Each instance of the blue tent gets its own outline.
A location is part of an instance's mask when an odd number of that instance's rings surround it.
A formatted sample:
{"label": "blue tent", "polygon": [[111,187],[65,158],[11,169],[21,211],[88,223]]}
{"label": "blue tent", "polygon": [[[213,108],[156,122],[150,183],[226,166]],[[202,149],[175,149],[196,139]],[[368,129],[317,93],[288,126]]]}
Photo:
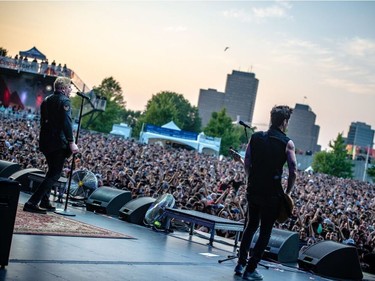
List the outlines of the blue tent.
{"label": "blue tent", "polygon": [[29,50],[25,51],[20,51],[19,54],[24,57],[28,57],[33,58],[44,60],[46,59],[46,56],[42,53],[34,46],[34,47]]}

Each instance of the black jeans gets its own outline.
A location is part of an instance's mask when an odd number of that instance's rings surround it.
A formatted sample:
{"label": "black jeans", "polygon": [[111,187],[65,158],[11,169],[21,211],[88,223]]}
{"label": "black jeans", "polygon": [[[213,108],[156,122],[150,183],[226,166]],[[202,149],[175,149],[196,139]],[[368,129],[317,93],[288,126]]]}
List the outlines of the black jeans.
{"label": "black jeans", "polygon": [[66,150],[58,150],[45,155],[48,167],[48,170],[44,180],[38,187],[28,201],[30,204],[36,205],[40,202],[43,204],[48,204],[51,191],[51,189],[56,182],[57,182],[61,175],[63,169],[67,154]]}
{"label": "black jeans", "polygon": [[[246,265],[246,271],[253,272],[256,268],[267,246],[271,236],[272,229],[278,215],[281,202],[281,197],[275,196],[266,197],[264,196],[255,196],[247,195],[248,202],[247,219],[247,223],[243,234],[239,252],[239,258],[238,263],[242,265]],[[259,236],[256,242],[250,258],[247,262],[247,260],[252,239],[259,226],[260,223],[260,229]]]}

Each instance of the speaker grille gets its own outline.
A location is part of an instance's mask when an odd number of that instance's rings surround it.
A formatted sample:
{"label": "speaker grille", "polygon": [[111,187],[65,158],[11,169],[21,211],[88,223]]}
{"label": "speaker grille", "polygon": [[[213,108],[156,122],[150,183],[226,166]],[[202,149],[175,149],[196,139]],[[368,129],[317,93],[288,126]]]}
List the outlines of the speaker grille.
{"label": "speaker grille", "polygon": [[113,215],[117,215],[121,207],[131,200],[131,192],[114,188],[108,187],[100,187],[95,190],[88,198],[86,204],[86,210],[91,211],[102,213]]}
{"label": "speaker grille", "polygon": [[[299,251],[299,241],[298,234],[295,232],[274,228],[273,227],[270,239],[265,251],[264,256],[266,258],[272,259],[282,263],[297,262]],[[256,242],[259,236],[259,228],[253,238],[250,248],[251,251],[254,247]]]}
{"label": "speaker grille", "polygon": [[299,255],[298,262],[300,267],[314,272],[322,276],[342,279],[361,280],[363,276],[360,266],[357,250],[355,247],[327,240],[312,245]]}
{"label": "speaker grille", "polygon": [[0,160],[0,177],[7,178],[8,178],[13,174],[20,170],[21,168],[21,166],[19,164],[3,160]]}
{"label": "speaker grille", "polygon": [[156,201],[156,199],[151,197],[141,197],[130,201],[123,206],[119,211],[119,215],[120,219],[133,223],[141,225],[143,225],[143,221],[146,213],[151,205]]}

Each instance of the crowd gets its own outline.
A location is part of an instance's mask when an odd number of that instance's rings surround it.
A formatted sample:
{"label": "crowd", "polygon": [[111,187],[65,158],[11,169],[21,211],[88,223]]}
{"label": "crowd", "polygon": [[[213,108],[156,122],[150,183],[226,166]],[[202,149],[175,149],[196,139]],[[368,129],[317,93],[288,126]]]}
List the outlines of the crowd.
{"label": "crowd", "polygon": [[17,54],[14,58],[6,56],[0,56],[0,65],[4,66],[8,68],[20,70],[30,72],[56,76],[62,76],[71,77],[71,70],[64,64],[62,67],[61,63],[57,64],[54,59],[50,65],[47,59],[38,62],[36,58],[29,58],[25,56],[19,55]]}
{"label": "crowd", "polygon": [[[132,140],[128,140],[115,136],[81,130],[78,143],[82,153],[76,158],[76,169],[86,169],[94,173],[98,179],[99,186],[107,186],[131,191],[133,198],[144,196],[155,197],[168,193],[174,196],[178,208],[197,210],[203,212],[238,221],[244,220],[247,203],[245,194],[246,188],[242,164],[225,157],[221,158],[200,154],[196,151],[155,145],[144,145]],[[291,230],[299,233],[301,249],[322,240],[331,240],[356,246],[363,263],[367,263],[368,270],[374,272],[375,238],[375,185],[355,180],[338,178],[327,175],[300,171],[292,195],[295,201],[295,206],[292,216],[285,223],[275,225],[280,228]],[[47,167],[44,158],[38,150],[39,125],[37,121],[21,118],[24,114],[15,113],[5,116],[0,115],[1,124],[0,131],[0,149],[1,159],[18,163],[24,168],[36,167],[43,170]],[[234,233],[222,231],[217,234],[229,238],[234,237]],[[65,176],[69,174],[70,164],[68,161],[64,170]],[[200,231],[207,231],[204,227],[200,227]]]}

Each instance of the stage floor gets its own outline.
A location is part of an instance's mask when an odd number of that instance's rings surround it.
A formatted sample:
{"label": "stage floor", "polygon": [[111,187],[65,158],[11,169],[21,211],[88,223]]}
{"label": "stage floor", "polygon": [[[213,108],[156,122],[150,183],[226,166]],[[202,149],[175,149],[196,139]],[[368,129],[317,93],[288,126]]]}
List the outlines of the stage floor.
{"label": "stage floor", "polygon": [[[218,261],[236,253],[236,248],[227,242],[234,241],[215,236],[214,246],[208,246],[208,238],[195,235],[189,236],[188,232],[178,231],[168,234],[130,223],[119,219],[93,213],[81,208],[69,207],[70,211],[76,214],[73,219],[132,236],[137,239],[89,238],[14,234],[10,254],[9,265],[0,271],[0,281],[81,281],[102,280],[120,281],[132,280],[179,281],[192,280],[196,281],[241,280],[243,279],[234,275],[235,259],[219,263]],[[264,276],[264,280],[292,281],[331,280],[298,269],[295,264],[287,266],[265,261],[261,261],[270,268],[268,269],[260,265],[257,270]],[[19,202],[24,203],[28,199],[29,195],[21,192]],[[373,275],[364,274],[364,280],[375,280]]]}

